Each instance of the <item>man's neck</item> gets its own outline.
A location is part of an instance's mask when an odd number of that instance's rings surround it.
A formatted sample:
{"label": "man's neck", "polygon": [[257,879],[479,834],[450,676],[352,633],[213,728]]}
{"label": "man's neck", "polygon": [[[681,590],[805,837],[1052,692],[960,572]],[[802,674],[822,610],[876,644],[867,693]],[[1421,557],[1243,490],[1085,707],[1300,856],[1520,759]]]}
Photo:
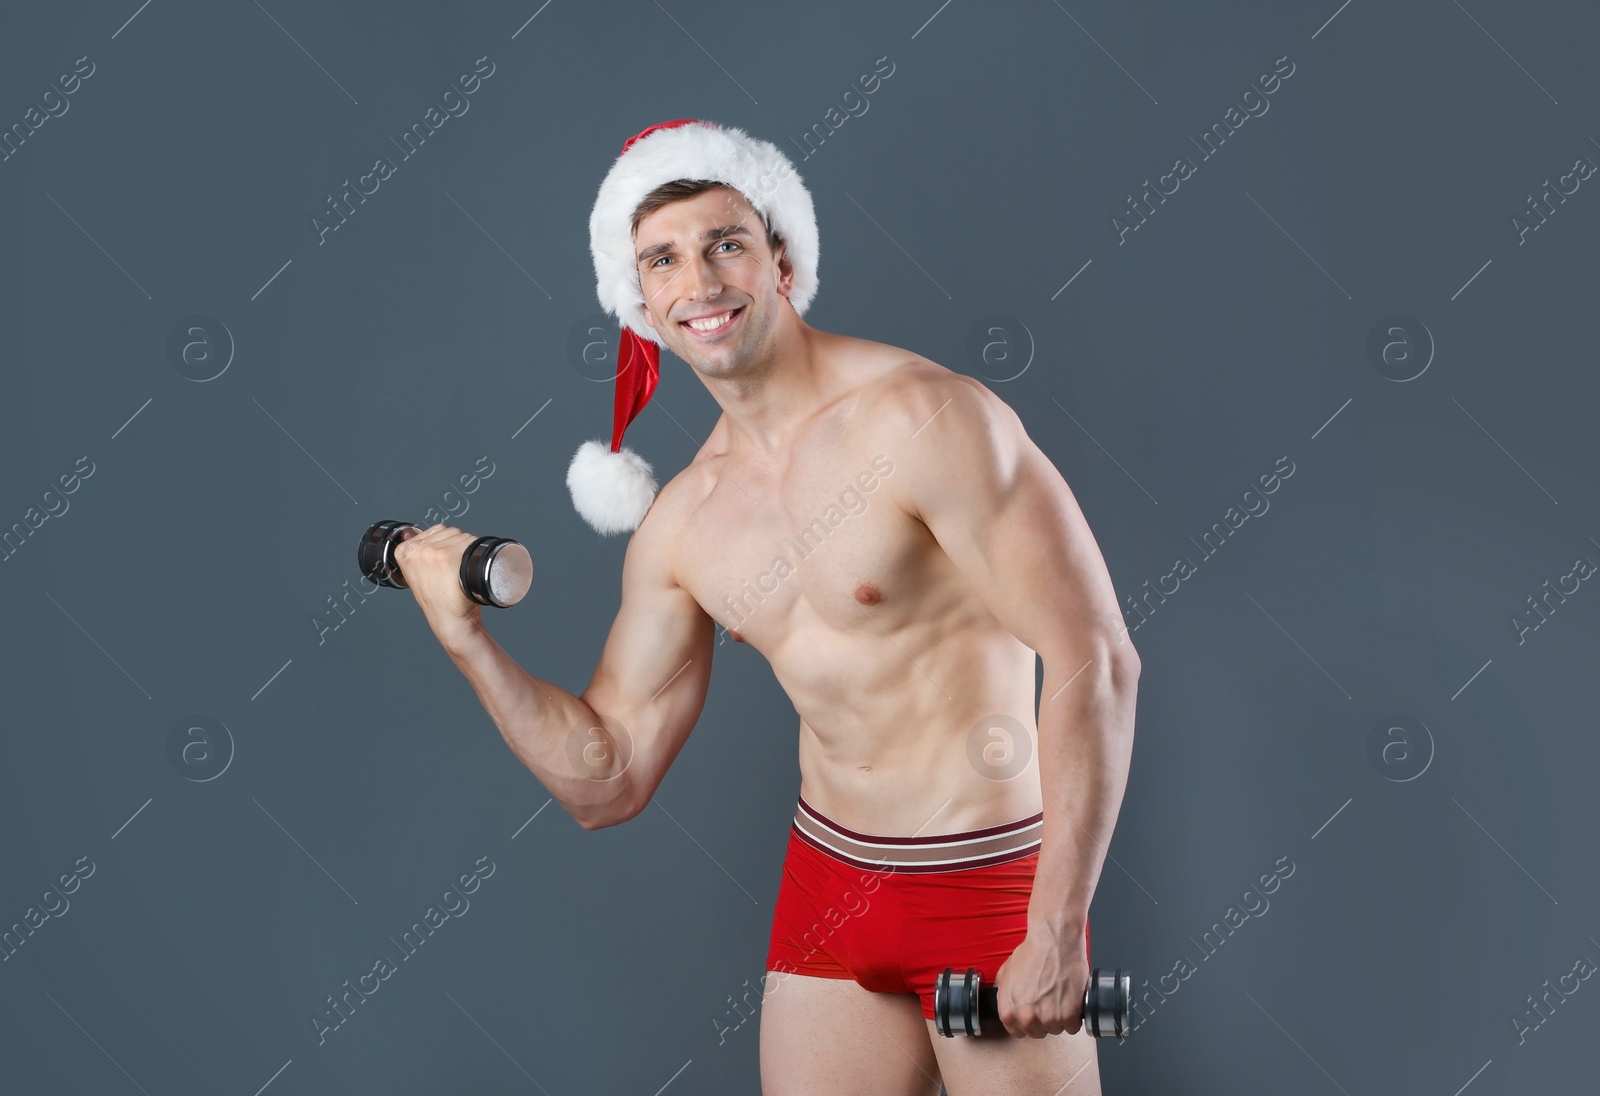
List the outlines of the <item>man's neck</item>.
{"label": "man's neck", "polygon": [[700,377],[723,410],[730,449],[771,457],[787,449],[800,425],[811,413],[837,397],[834,378],[819,344],[821,334],[794,316],[781,346],[765,360],[754,364],[746,374],[728,378]]}

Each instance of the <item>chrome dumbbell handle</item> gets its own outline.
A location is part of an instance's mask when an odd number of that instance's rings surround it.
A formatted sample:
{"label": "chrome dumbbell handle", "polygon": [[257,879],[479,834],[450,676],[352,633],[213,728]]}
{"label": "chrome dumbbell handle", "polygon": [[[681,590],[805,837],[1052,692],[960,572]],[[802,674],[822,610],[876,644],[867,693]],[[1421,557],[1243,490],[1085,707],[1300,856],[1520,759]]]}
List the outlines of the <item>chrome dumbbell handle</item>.
{"label": "chrome dumbbell handle", "polygon": [[[473,541],[462,554],[460,579],[463,592],[475,603],[497,607],[508,607],[520,601],[531,586],[534,565],[525,547],[515,540],[484,535]],[[363,535],[358,546],[358,565],[365,576],[380,585],[402,589],[408,586],[395,557],[398,545],[423,531],[413,524],[395,520],[375,522]]]}
{"label": "chrome dumbbell handle", "polygon": [[[934,992],[935,1028],[941,1036],[1003,1034],[1005,1030],[999,1019],[996,986],[983,984],[977,968],[968,968],[964,976],[956,976],[948,966],[936,981]],[[1125,1038],[1131,1031],[1129,1024],[1132,1000],[1131,975],[1127,970],[1104,970],[1093,968],[1085,990],[1083,1004],[1083,1027],[1091,1036]]]}

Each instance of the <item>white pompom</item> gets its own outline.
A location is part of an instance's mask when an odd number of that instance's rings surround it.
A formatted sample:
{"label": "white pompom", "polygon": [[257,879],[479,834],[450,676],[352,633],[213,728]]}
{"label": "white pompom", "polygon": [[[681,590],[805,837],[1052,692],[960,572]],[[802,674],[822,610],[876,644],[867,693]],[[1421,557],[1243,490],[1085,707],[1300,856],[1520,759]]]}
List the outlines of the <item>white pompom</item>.
{"label": "white pompom", "polygon": [[598,532],[605,535],[636,530],[653,501],[658,488],[650,465],[636,453],[625,447],[613,453],[606,443],[590,439],[579,447],[570,465],[566,479],[576,510]]}

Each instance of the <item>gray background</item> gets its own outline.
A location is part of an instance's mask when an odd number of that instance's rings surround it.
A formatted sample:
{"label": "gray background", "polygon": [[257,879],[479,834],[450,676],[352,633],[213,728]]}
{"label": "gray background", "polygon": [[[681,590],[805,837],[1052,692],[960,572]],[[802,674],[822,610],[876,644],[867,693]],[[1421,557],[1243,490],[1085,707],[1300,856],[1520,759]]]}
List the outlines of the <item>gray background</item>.
{"label": "gray background", "polygon": [[[1511,1093],[1592,1085],[1600,982],[1586,981],[1520,1042],[1512,1017],[1582,956],[1600,964],[1600,893],[1594,880],[1596,592],[1586,583],[1520,643],[1511,615],[1600,547],[1592,375],[1600,178],[1585,183],[1520,243],[1511,216],[1582,157],[1600,164],[1593,4],[1431,0],[1403,3],[1064,4],[356,3],[9,4],[0,16],[0,120],[9,127],[81,56],[96,71],[0,169],[4,382],[0,404],[0,527],[11,528],[85,454],[95,470],[0,568],[4,690],[0,923],[19,923],[81,856],[96,869],[0,968],[0,1090],[22,1092],[755,1092],[758,1017],[731,1031],[730,1001],[759,977],[796,789],[795,714],[757,651],[723,642],[704,714],[651,808],[626,826],[585,833],[513,757],[405,593],[380,591],[318,640],[369,521],[419,518],[485,455],[495,466],[454,525],[527,543],[539,570],[525,604],[487,613],[494,636],[532,673],[581,692],[617,608],[623,539],[598,539],[572,511],[562,477],[575,446],[610,429],[610,392],[569,358],[569,335],[597,311],[585,226],[597,184],[625,138],[654,121],[693,116],[739,125],[790,150],[815,198],[822,237],[821,288],[808,322],[901,346],[992,382],[1073,487],[1123,597],[1152,584],[1283,455],[1296,471],[1132,636],[1144,662],[1132,776],[1091,916],[1094,962],[1153,979],[1187,956],[1198,968],[1127,1043],[1099,1048],[1107,1092]],[[463,909],[320,1046],[308,1019],[483,856],[496,867]],[[311,218],[481,56],[495,74],[322,245]],[[665,355],[661,391],[628,438],[666,476],[685,466],[718,410],[682,362]],[[165,348],[174,326],[198,313],[232,334],[232,364],[203,384],[179,374]],[[1191,144],[1281,57],[1296,70],[1208,161]],[[1396,313],[1403,338],[1437,343],[1425,373],[1398,383],[1372,364],[1368,333]],[[1282,856],[1296,871],[1211,958],[1194,943]],[[1020,377],[967,352],[973,326],[997,313],[1035,345]],[[894,74],[807,160],[794,145],[882,57]],[[1111,217],[1181,156],[1198,170],[1120,244]],[[167,754],[197,714],[229,729],[225,772]],[[1429,728],[1373,760],[1368,751],[1402,715]]]}

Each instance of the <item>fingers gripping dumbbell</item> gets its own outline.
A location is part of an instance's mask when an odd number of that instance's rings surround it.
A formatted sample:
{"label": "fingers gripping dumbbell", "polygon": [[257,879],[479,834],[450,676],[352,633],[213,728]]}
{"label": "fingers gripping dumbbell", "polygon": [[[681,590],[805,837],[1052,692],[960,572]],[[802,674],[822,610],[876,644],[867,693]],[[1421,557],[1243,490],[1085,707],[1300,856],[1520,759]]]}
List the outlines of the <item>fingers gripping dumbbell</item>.
{"label": "fingers gripping dumbbell", "polygon": [[[473,541],[463,553],[460,569],[461,587],[468,598],[481,605],[508,607],[520,601],[531,586],[533,567],[531,557],[525,547],[514,540],[483,535]],[[395,557],[395,550],[400,544],[423,531],[413,524],[392,520],[375,522],[361,537],[358,547],[358,564],[363,575],[378,584],[392,588],[409,588]]]}
{"label": "fingers gripping dumbbell", "polygon": [[[935,1028],[941,1036],[1006,1034],[998,1015],[997,986],[982,985],[977,968],[968,968],[964,976],[953,976],[953,968],[946,967],[936,980],[934,991]],[[1131,974],[1125,970],[1105,971],[1093,968],[1085,989],[1083,1008],[1083,1027],[1091,1036],[1124,1038],[1130,1033]]]}

